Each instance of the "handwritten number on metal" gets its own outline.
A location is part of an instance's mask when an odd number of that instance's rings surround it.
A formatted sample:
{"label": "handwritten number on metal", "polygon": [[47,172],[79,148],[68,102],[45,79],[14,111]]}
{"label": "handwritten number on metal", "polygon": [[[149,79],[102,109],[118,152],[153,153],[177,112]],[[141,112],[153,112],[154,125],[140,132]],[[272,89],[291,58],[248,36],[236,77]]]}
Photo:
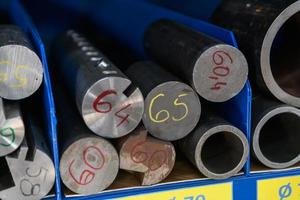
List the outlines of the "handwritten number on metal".
{"label": "handwritten number on metal", "polygon": [[5,142],[0,142],[0,145],[5,147],[9,147],[10,146],[14,143],[15,139],[15,133],[14,129],[10,128],[2,128],[0,131],[0,139],[4,141]]}

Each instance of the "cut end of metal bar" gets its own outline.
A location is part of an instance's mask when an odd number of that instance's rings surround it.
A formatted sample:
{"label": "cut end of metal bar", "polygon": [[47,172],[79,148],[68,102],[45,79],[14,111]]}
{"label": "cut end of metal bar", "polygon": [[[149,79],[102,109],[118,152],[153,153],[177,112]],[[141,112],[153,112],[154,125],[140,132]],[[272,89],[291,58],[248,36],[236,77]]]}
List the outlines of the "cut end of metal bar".
{"label": "cut end of metal bar", "polygon": [[131,84],[131,82],[129,79],[118,77],[107,77],[100,80],[90,87],[85,96],[83,100],[82,109],[82,115],[85,122],[88,127],[95,133],[103,137],[110,138],[118,138],[123,136],[129,133],[135,129],[141,120],[144,110],[144,100],[141,91],[137,88],[130,93],[132,94],[124,93]]}
{"label": "cut end of metal bar", "polygon": [[196,148],[195,155],[195,159],[197,167],[201,173],[210,178],[217,179],[225,179],[233,176],[240,172],[247,160],[249,153],[249,146],[247,140],[245,136],[240,130],[235,127],[228,125],[220,125],[215,127],[208,130],[199,141]]}
{"label": "cut end of metal bar", "polygon": [[150,134],[157,138],[168,141],[173,141],[181,139],[188,135],[195,127],[200,119],[201,109],[201,105],[198,96],[191,87],[181,82],[174,81],[170,81],[159,85],[150,91],[145,100],[145,112],[143,116],[143,122],[146,128]]}
{"label": "cut end of metal bar", "polygon": [[30,49],[24,46],[18,45],[8,45],[0,47],[0,96],[3,98],[13,100],[17,100],[25,98],[33,94],[40,86],[42,82],[43,78],[43,67],[41,62],[38,56]]}
{"label": "cut end of metal bar", "polygon": [[54,166],[52,161],[47,154],[42,151],[36,148],[31,158],[28,159],[28,147],[26,147],[26,141],[23,146],[19,150],[19,151],[10,156],[6,156],[6,161],[7,161],[12,178],[13,178],[14,186],[4,190],[0,191],[0,198],[4,200],[17,199],[28,200],[37,199],[41,199],[49,193],[52,188],[54,184],[55,178],[55,171]]}
{"label": "cut end of metal bar", "polygon": [[300,137],[299,133],[300,131],[300,111],[296,108],[287,106],[283,106],[272,110],[264,115],[257,125],[254,130],[252,145],[253,146],[253,150],[257,159],[266,166],[268,167],[277,169],[290,167],[300,161],[300,145],[299,147]]}
{"label": "cut end of metal bar", "polygon": [[63,152],[60,163],[60,170],[61,178],[65,186],[69,188],[73,192],[81,194],[94,194],[99,192],[105,189],[112,184],[116,177],[119,169],[119,158],[117,152],[113,146],[107,141],[99,137],[87,137],[89,138],[84,138],[77,141],[71,145]]}
{"label": "cut end of metal bar", "polygon": [[248,66],[247,61],[243,54],[236,48],[232,46],[223,44],[219,44],[213,46],[202,53],[196,62],[193,73],[193,84],[195,88],[199,95],[209,101],[214,102],[223,102],[228,100],[232,98],[238,94],[243,88],[247,80],[248,74]]}
{"label": "cut end of metal bar", "polygon": [[1,126],[0,133],[0,157],[5,156],[11,153],[17,149],[21,144],[24,138],[25,134],[25,129],[24,125],[19,106],[17,103],[5,103],[5,106],[6,120],[3,126]]}
{"label": "cut end of metal bar", "polygon": [[300,24],[300,1],[296,1],[296,2],[287,7],[273,22],[266,34],[263,43],[261,50],[260,65],[261,63],[261,71],[265,84],[273,95],[281,101],[300,108],[300,86],[299,82],[300,78],[300,72],[299,67],[300,61],[299,56],[300,46],[299,44],[300,40],[299,36],[300,32],[299,26]]}
{"label": "cut end of metal bar", "polygon": [[120,151],[120,168],[132,172],[138,173],[142,185],[152,185],[160,182],[164,180],[170,173],[174,167],[176,154],[175,149],[172,143],[163,141],[147,136],[147,133],[145,129],[139,129],[135,131],[135,134],[129,135],[125,142],[123,142]]}

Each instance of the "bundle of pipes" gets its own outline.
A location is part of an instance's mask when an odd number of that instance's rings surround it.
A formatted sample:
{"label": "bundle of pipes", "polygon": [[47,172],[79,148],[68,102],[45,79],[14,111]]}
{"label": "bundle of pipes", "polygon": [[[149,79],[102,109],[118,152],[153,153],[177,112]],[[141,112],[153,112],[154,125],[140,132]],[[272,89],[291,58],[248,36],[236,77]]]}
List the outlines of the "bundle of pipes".
{"label": "bundle of pipes", "polygon": [[27,109],[26,112],[21,112],[21,103],[15,100],[22,100],[34,94],[41,85],[43,80],[43,67],[41,62],[25,33],[21,28],[11,25],[0,25],[0,32],[0,91],[0,162],[1,172],[0,176],[1,182],[0,195],[0,199],[6,200],[11,199],[41,199],[49,193],[53,187],[55,178],[55,171],[51,156],[41,126],[38,122],[37,117]]}
{"label": "bundle of pipes", "polygon": [[[223,0],[212,16],[211,21],[216,24],[232,30],[235,34],[240,48],[245,55],[252,68],[250,68],[250,78],[256,94],[252,101],[253,102],[252,117],[252,151],[255,158],[267,167],[277,169],[290,167],[300,161],[300,150],[297,145],[300,141],[299,110],[292,106],[300,107],[300,76],[298,67],[299,54],[300,50],[298,32],[299,34],[300,5],[300,1],[293,0],[281,1],[265,1],[249,0],[245,1],[233,0]],[[276,99],[272,99],[269,94],[271,94],[283,103],[277,102]]]}
{"label": "bundle of pipes", "polygon": [[[137,175],[141,185],[150,185],[158,183],[166,179],[173,169],[175,164],[176,151],[171,141],[182,140],[182,149],[189,159],[192,152],[197,161],[190,159],[194,163],[201,173],[210,178],[219,179],[224,179],[239,173],[247,160],[249,149],[246,137],[239,129],[222,119],[205,119],[199,121],[201,113],[201,105],[197,92],[182,79],[153,61],[142,61],[132,64],[123,73],[98,50],[81,35],[73,30],[69,30],[59,36],[52,52],[58,64],[54,71],[59,83],[54,86],[58,112],[57,111],[60,134],[61,153],[60,170],[61,178],[65,186],[74,193],[83,194],[95,194],[109,187],[117,177],[119,168]],[[248,74],[246,62],[238,50],[233,47],[226,45],[215,46],[215,40],[210,40],[200,34],[199,35],[207,40],[201,51],[207,47],[230,49],[237,58],[242,57],[242,61],[238,64],[245,75],[239,83],[242,88]],[[216,62],[223,61],[224,67],[228,60],[224,57],[228,53],[216,52]],[[119,138],[116,143],[110,143],[109,139]],[[134,130],[139,124],[142,119],[144,125]],[[206,66],[205,62],[201,64],[201,68]],[[214,151],[215,146],[219,146],[218,150]],[[119,152],[111,145],[115,145]],[[220,169],[219,165],[226,166]]]}

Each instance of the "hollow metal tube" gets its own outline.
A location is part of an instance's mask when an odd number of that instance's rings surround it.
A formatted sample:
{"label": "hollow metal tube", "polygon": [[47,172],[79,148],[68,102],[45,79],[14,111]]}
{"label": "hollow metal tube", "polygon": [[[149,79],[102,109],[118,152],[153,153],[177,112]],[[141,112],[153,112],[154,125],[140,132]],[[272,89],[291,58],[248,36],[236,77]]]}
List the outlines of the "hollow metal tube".
{"label": "hollow metal tube", "polygon": [[201,173],[207,177],[215,179],[225,179],[235,175],[240,172],[247,160],[249,153],[249,147],[247,139],[244,134],[244,133],[221,118],[210,114],[201,119],[199,124],[193,132],[178,143],[180,147],[187,157],[198,169]]}
{"label": "hollow metal tube", "polygon": [[253,98],[252,136],[252,147],[253,155],[263,164],[268,167],[278,169],[290,167],[300,161],[300,151],[299,144],[300,138],[299,134],[300,128],[300,110],[285,104],[280,103],[261,96],[257,96]]}
{"label": "hollow metal tube", "polygon": [[300,40],[299,37],[300,29],[298,28],[300,23],[300,1],[290,0],[283,1],[275,0],[268,0],[264,1],[250,0],[243,1],[235,0],[224,0],[215,12],[211,22],[234,31],[240,48],[246,56],[250,66],[251,81],[264,91],[272,93],[275,97],[285,103],[300,107],[300,91],[299,82],[300,78],[298,53],[300,49],[298,44]]}

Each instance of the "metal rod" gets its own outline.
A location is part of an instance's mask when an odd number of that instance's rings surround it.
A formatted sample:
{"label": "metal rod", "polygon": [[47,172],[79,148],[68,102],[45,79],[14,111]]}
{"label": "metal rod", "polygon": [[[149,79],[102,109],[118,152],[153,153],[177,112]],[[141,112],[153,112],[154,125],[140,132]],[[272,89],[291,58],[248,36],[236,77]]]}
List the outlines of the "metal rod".
{"label": "metal rod", "polygon": [[198,96],[191,87],[187,85],[171,74],[152,62],[148,61],[136,63],[130,66],[126,72],[130,79],[137,85],[138,85],[145,97],[145,111],[142,119],[145,126],[149,133],[155,137],[163,140],[170,141],[178,140],[183,138],[191,132],[197,124],[199,120],[201,112],[201,105]]}
{"label": "metal rod", "polygon": [[253,112],[252,127],[252,145],[253,155],[263,164],[268,167],[278,169],[290,167],[300,161],[300,146],[299,148],[300,136],[298,133],[300,132],[300,110],[285,104],[270,100],[261,96],[253,97],[253,107],[252,114]]}
{"label": "metal rod", "polygon": [[77,107],[81,114],[86,124],[94,133],[107,138],[117,138],[125,135],[131,132],[140,123],[144,109],[144,104],[143,97],[139,89],[133,86],[128,78],[116,67],[100,52],[94,47],[84,38],[74,31],[71,30],[62,35],[56,48],[55,53],[61,65],[58,69],[72,97],[76,102]]}
{"label": "metal rod", "polygon": [[242,1],[236,0],[224,0],[212,17],[212,22],[223,27],[233,30],[237,38],[240,48],[246,56],[250,65],[253,66],[250,71],[252,80],[261,90],[271,92],[274,96],[283,102],[295,106],[300,107],[300,88],[299,58],[298,53],[300,50],[299,42],[300,24],[300,1],[290,0],[281,1],[277,0],[267,0],[263,1],[251,0]]}
{"label": "metal rod", "polygon": [[207,177],[215,179],[225,179],[235,175],[240,172],[247,160],[249,153],[249,147],[247,139],[242,131],[220,118],[213,114],[209,114],[202,118],[199,124],[193,132],[184,139],[179,142],[179,146],[188,158],[198,169],[201,173]]}
{"label": "metal rod", "polygon": [[11,25],[1,25],[0,28],[0,95],[1,97],[6,99],[17,100],[25,98],[33,94],[40,86],[42,82],[43,78],[43,67],[40,59],[35,52],[26,35],[19,27]]}
{"label": "metal rod", "polygon": [[216,102],[223,102],[228,100],[237,95],[243,88],[246,82],[248,74],[248,65],[244,56],[237,48],[233,47],[183,25],[170,20],[163,19],[152,23],[146,31],[144,38],[144,44],[146,51],[153,59],[184,80],[188,82],[193,86],[200,96],[209,101]]}
{"label": "metal rod", "polygon": [[0,127],[2,127],[5,123],[6,119],[5,118],[5,113],[4,109],[3,100],[4,99],[0,98]]}
{"label": "metal rod", "polygon": [[170,173],[174,167],[176,154],[175,149],[172,143],[163,141],[147,136],[147,131],[142,127],[135,130],[133,134],[129,135],[126,139],[122,139],[120,142],[121,146],[120,151],[120,168],[132,172],[137,173],[138,176],[142,185],[152,185],[160,182],[164,180]]}
{"label": "metal rod", "polygon": [[119,169],[119,158],[117,152],[110,142],[100,137],[93,134],[85,125],[79,114],[75,112],[76,105],[69,101],[69,97],[65,95],[63,90],[57,85],[54,90],[56,99],[58,122],[59,120],[59,127],[61,138],[60,137],[61,147],[60,173],[62,181],[67,188],[76,193],[83,194],[94,194],[103,190],[112,184],[116,177]]}
{"label": "metal rod", "polygon": [[36,119],[29,114],[25,117],[26,131],[26,137],[18,150],[6,157],[6,161],[7,163],[13,180],[14,186],[1,191],[0,192],[0,198],[4,200],[18,199],[27,200],[37,199],[41,199],[49,193],[52,188],[54,184],[55,176],[55,172],[54,165],[51,159],[47,145],[47,143],[44,138],[41,129],[36,124]]}
{"label": "metal rod", "polygon": [[3,126],[1,126],[0,133],[0,157],[5,156],[11,153],[17,149],[21,144],[24,138],[25,134],[25,129],[21,113],[20,108],[18,103],[14,102],[5,101],[4,104],[4,108],[5,116],[6,120]]}

